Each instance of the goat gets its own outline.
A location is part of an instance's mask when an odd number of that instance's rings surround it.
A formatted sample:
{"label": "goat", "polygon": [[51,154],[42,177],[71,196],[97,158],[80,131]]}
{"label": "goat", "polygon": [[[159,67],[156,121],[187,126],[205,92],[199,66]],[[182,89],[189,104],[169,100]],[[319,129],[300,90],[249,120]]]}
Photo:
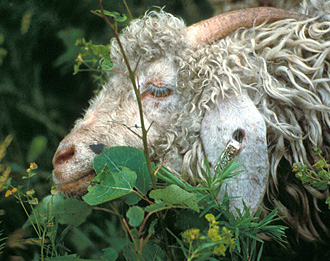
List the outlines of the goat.
{"label": "goat", "polygon": [[[202,171],[205,157],[213,169],[218,162],[219,156],[230,146],[236,146],[239,151],[236,157],[245,171],[239,177],[228,182],[227,189],[229,196],[238,197],[231,200],[232,207],[243,208],[242,200],[250,207],[253,214],[262,206],[267,210],[279,206],[279,214],[286,216],[287,221],[304,239],[313,240],[319,237],[311,218],[309,197],[322,198],[322,194],[297,182],[284,182],[294,174],[280,169],[282,165],[302,162],[311,167],[314,161],[312,147],[319,147],[328,156],[329,150],[330,74],[330,2],[319,3],[313,0],[308,4],[304,1],[300,13],[274,8],[254,8],[226,13],[187,27],[183,21],[163,11],[151,11],[141,18],[133,20],[121,33],[120,38],[127,56],[132,65],[138,64],[136,74],[144,112],[146,126],[151,126],[148,133],[148,141],[150,145],[150,155],[153,161],[159,163],[167,159],[166,167],[177,175],[183,174],[187,181],[194,184],[196,177],[203,180]],[[138,126],[140,122],[138,109],[130,81],[127,76],[127,69],[117,41],[112,39],[111,56],[115,70],[109,74],[109,81],[95,98],[91,100],[89,109],[60,144],[53,159],[53,177],[58,189],[69,196],[80,197],[86,193],[91,180],[95,175],[92,164],[95,154],[89,145],[103,144],[108,147],[125,145],[142,148],[141,139],[128,130],[127,126]],[[297,209],[291,213],[288,205],[280,200],[281,193],[286,193]],[[269,204],[263,203],[264,198]]]}

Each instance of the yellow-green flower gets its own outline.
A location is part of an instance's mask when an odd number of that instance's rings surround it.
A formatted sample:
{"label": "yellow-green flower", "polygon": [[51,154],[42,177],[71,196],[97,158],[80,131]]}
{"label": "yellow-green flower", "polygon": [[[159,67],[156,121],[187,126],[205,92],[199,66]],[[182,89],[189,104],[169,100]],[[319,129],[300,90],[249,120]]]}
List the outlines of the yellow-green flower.
{"label": "yellow-green flower", "polygon": [[227,249],[224,244],[221,244],[219,245],[215,247],[214,246],[213,253],[213,254],[218,255],[226,256],[225,255],[226,249]]}
{"label": "yellow-green flower", "polygon": [[207,234],[210,239],[215,242],[216,241],[218,241],[222,239],[220,235],[219,234],[219,228],[218,226],[214,226],[210,228],[209,227],[208,233],[209,234]]}
{"label": "yellow-green flower", "polygon": [[213,214],[206,214],[205,217],[207,219],[210,224],[215,225],[219,223],[215,220],[215,218]]}
{"label": "yellow-green flower", "polygon": [[200,235],[200,230],[198,229],[193,229],[195,228],[187,230],[182,234],[182,236],[185,242],[192,242],[194,240],[199,238],[200,237],[199,233]]}

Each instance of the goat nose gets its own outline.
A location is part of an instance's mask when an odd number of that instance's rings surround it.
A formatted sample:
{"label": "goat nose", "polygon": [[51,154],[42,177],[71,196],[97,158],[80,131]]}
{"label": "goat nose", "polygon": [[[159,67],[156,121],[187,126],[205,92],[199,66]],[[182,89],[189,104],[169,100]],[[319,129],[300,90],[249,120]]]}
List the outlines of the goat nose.
{"label": "goat nose", "polygon": [[66,147],[57,152],[57,153],[54,158],[53,165],[54,169],[57,166],[64,165],[62,164],[68,163],[74,158],[75,154],[75,149],[74,145],[70,145],[69,147]]}

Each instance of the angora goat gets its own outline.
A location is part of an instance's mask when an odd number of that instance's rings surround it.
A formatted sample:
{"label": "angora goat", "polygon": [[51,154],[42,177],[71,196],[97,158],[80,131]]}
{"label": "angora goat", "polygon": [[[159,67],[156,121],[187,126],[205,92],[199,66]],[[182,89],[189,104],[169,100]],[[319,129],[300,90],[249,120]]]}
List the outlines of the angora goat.
{"label": "angora goat", "polygon": [[[142,18],[133,20],[119,36],[132,67],[138,64],[136,81],[139,87],[147,127],[151,125],[148,135],[152,160],[160,162],[167,158],[166,167],[178,175],[183,174],[188,182],[194,183],[194,177],[202,178],[201,173],[205,157],[214,169],[220,156],[229,146],[237,146],[238,152],[235,160],[241,162],[244,173],[227,183],[229,196],[240,197],[231,201],[232,207],[243,208],[242,199],[254,212],[262,205],[266,210],[279,205],[279,213],[286,216],[286,220],[303,237],[312,240],[318,237],[313,220],[318,220],[317,206],[315,198],[323,195],[311,188],[302,186],[285,167],[299,161],[311,167],[314,162],[312,148],[317,146],[328,156],[329,150],[330,75],[330,2],[313,2],[308,4],[304,2],[299,13],[274,8],[248,9],[217,16],[188,27],[179,19],[165,12],[149,12]],[[122,145],[142,148],[142,140],[127,128],[140,125],[137,104],[122,55],[116,40],[112,40],[111,56],[115,67],[102,91],[93,99],[83,119],[78,120],[70,133],[60,144],[54,158],[54,180],[60,190],[70,196],[83,196],[94,175],[92,163],[95,155],[89,145],[103,144],[108,147]],[[263,205],[263,199],[269,203]]]}

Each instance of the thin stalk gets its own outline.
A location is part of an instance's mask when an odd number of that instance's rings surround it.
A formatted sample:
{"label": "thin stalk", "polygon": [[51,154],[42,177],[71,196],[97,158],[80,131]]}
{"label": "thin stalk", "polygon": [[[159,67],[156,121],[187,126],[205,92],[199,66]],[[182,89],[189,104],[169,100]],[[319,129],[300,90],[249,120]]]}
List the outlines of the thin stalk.
{"label": "thin stalk", "polygon": [[133,21],[133,17],[131,13],[129,8],[128,7],[127,2],[126,4],[126,0],[123,0],[125,7],[129,15],[131,21],[132,19]]}
{"label": "thin stalk", "polygon": [[[38,226],[38,230],[35,226],[34,223],[31,218],[26,208],[25,207],[23,202],[20,196],[20,195],[16,196],[15,196],[19,201],[29,220],[34,229],[37,234],[39,239],[41,238],[40,229],[37,219],[38,218],[36,218],[36,222]],[[36,217],[36,215],[34,216]]]}
{"label": "thin stalk", "polygon": [[[149,154],[149,149],[147,139],[147,131],[145,127],[143,112],[142,104],[140,95],[139,90],[137,86],[135,74],[136,67],[133,71],[131,66],[127,56],[126,57],[125,51],[119,38],[116,20],[115,22],[115,26],[110,22],[104,12],[102,4],[102,0],[97,0],[101,11],[102,16],[106,23],[111,29],[116,39],[124,59],[126,66],[128,70],[128,76],[132,84],[135,95],[137,100],[138,106],[141,125],[142,135],[143,146],[144,150],[143,149],[144,154],[147,164],[148,171],[153,185],[153,189],[157,189],[155,175],[152,168],[151,161]],[[166,227],[164,223],[164,215],[160,212],[160,221],[163,235],[165,243],[166,251],[168,254],[170,259],[174,259],[171,256],[171,252],[169,248],[169,244],[167,235],[166,231]],[[142,256],[138,256],[138,260],[140,260]]]}
{"label": "thin stalk", "polygon": [[144,150],[143,150],[146,160],[149,173],[152,182],[153,188],[154,189],[156,189],[156,180],[153,171],[149,154],[149,151],[147,139],[147,131],[145,127],[144,120],[142,104],[140,95],[135,79],[135,71],[133,71],[131,67],[128,59],[125,53],[125,51],[122,45],[118,34],[117,27],[114,27],[113,25],[108,19],[104,12],[103,6],[102,5],[101,0],[98,0],[98,2],[101,12],[103,18],[109,27],[110,27],[114,34],[122,54],[129,73],[129,75],[128,76],[132,83],[135,95],[137,100],[140,118],[142,133],[143,146]]}

